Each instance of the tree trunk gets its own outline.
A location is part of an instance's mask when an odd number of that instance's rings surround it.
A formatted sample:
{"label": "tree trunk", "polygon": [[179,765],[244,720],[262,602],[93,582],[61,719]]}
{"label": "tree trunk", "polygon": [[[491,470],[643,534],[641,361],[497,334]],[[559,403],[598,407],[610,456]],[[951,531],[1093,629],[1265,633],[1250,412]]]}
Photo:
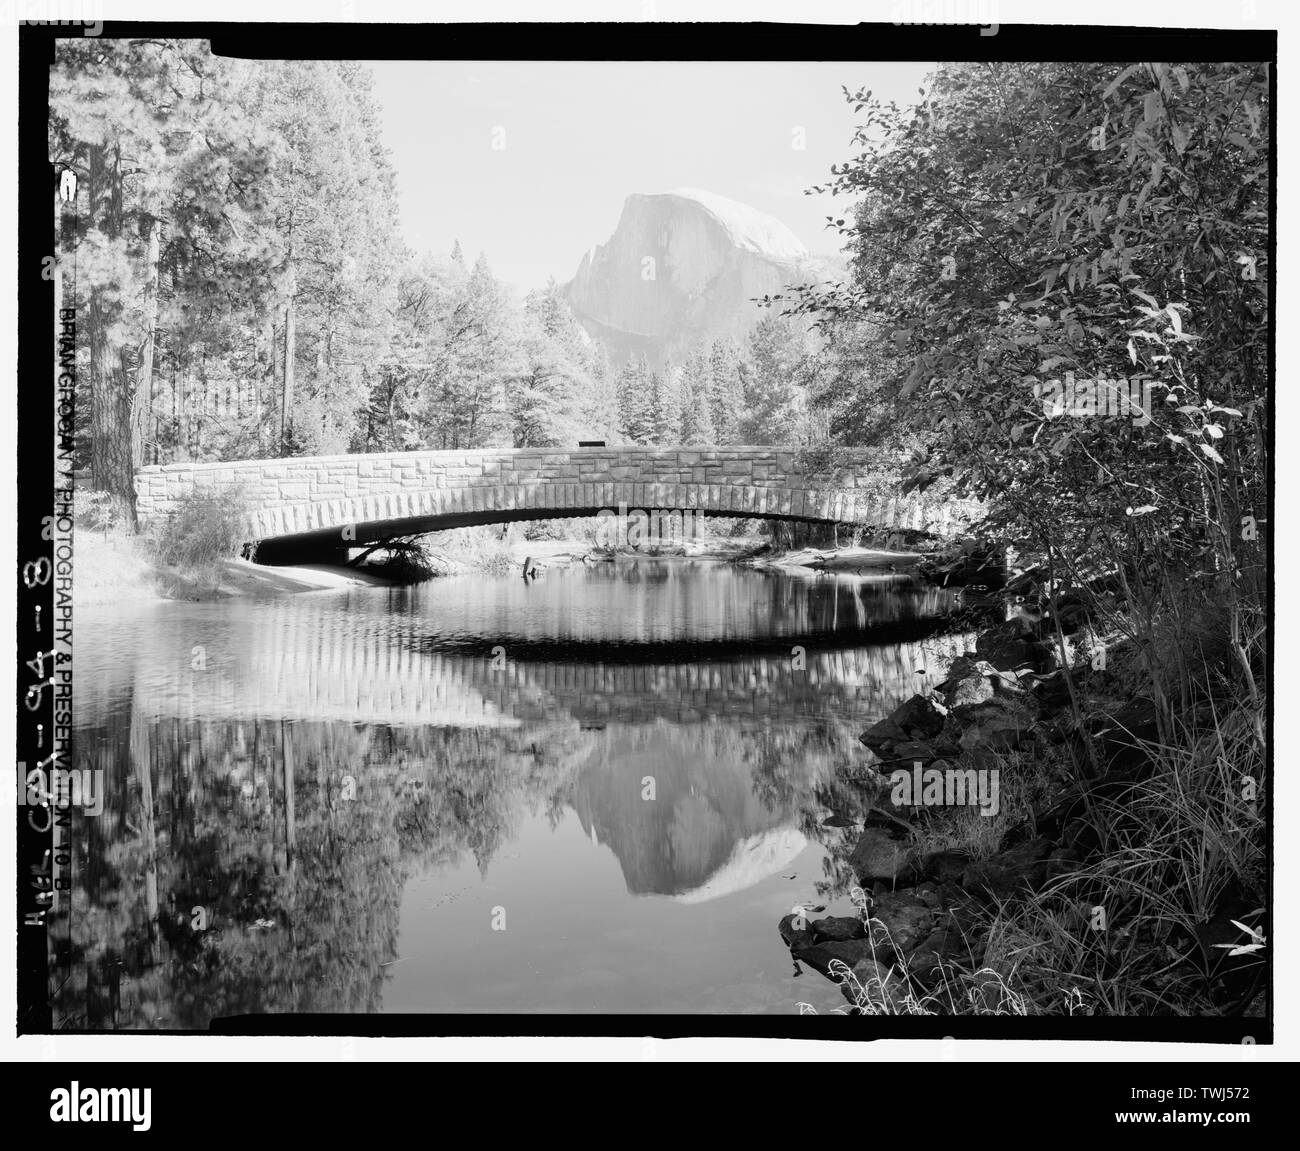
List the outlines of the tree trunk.
{"label": "tree trunk", "polygon": [[[87,310],[91,397],[91,468],[93,488],[108,492],[133,528],[136,522],[133,459],[130,382],[124,370],[129,359],[113,329],[121,320],[121,305],[108,302],[109,293],[92,289]],[[121,238],[123,190],[119,148],[100,144],[88,145],[88,182],[89,222],[111,243]],[[128,284],[114,286],[124,292]]]}
{"label": "tree trunk", "polygon": [[284,357],[282,379],[280,445],[282,453],[288,454],[291,423],[294,380],[294,364],[296,337],[294,301],[291,295],[285,313]]}
{"label": "tree trunk", "polygon": [[141,214],[141,229],[147,237],[146,276],[143,300],[143,338],[138,351],[138,373],[132,388],[132,455],[133,469],[139,469],[145,462],[145,445],[149,436],[153,394],[153,368],[157,329],[160,237],[161,221],[153,210]]}
{"label": "tree trunk", "polygon": [[285,272],[285,284],[287,291],[287,304],[285,310],[284,353],[281,400],[280,455],[289,455],[289,440],[292,424],[292,410],[296,345],[295,300],[297,290],[294,241],[295,225],[293,206],[293,171],[291,166],[290,175],[290,206],[287,224]]}

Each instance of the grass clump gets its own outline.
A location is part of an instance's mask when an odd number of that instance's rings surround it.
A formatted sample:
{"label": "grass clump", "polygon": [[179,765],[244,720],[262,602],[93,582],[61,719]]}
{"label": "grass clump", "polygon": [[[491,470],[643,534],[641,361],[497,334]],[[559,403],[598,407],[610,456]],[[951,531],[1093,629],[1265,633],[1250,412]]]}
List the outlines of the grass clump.
{"label": "grass clump", "polygon": [[158,529],[153,540],[155,553],[160,563],[189,575],[210,574],[214,565],[237,556],[247,537],[246,520],[248,509],[246,497],[239,487],[191,492],[180,500]]}
{"label": "grass clump", "polygon": [[1029,899],[997,909],[996,921],[1009,952],[1016,953],[1019,988],[1028,999],[1042,1002],[1068,987],[1092,998],[1102,1015],[1245,1015],[1266,987],[1266,864],[1264,752],[1254,733],[1254,708],[1243,706],[1178,731],[1176,741],[1150,748],[1157,767],[1149,777],[1098,804],[1093,815],[1111,846],[1080,868],[1054,879]]}

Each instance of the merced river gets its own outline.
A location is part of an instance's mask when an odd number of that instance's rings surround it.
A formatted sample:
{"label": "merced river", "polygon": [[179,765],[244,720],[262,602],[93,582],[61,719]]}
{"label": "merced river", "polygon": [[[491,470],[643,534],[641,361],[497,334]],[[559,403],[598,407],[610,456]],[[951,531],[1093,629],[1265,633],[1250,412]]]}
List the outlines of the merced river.
{"label": "merced river", "polygon": [[51,929],[56,1027],[204,1029],[220,1015],[286,1012],[794,1012],[803,1000],[824,1011],[843,1002],[834,986],[813,972],[797,975],[775,925],[795,905],[842,905],[853,879],[845,861],[861,814],[862,729],[935,680],[964,638],[945,634],[953,593],[874,578],[781,574],[701,561],[641,559],[549,570],[537,581],[477,574],[416,585],[77,612],[74,651],[75,766],[102,773],[103,810],[73,812],[68,892]]}

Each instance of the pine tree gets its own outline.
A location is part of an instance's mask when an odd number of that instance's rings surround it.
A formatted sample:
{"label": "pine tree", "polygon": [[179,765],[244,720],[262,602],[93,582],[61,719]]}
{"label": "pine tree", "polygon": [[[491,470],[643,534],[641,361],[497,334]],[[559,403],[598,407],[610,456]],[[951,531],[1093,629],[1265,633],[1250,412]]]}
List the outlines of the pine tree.
{"label": "pine tree", "polygon": [[308,450],[323,451],[350,437],[363,402],[357,368],[378,355],[386,343],[394,267],[402,262],[396,227],[396,203],[392,169],[379,143],[378,118],[367,71],[350,62],[290,61],[259,66],[250,85],[249,108],[266,134],[271,166],[266,186],[271,228],[281,258],[276,270],[278,353],[278,422],[283,439],[295,423],[295,408],[306,400],[297,440]]}
{"label": "pine tree", "polygon": [[738,442],[738,427],[743,414],[744,397],[740,368],[741,352],[734,339],[715,340],[710,350],[708,395],[717,442],[721,444],[733,444]]}
{"label": "pine tree", "polygon": [[511,391],[512,426],[515,446],[541,446],[573,443],[590,400],[593,384],[588,371],[587,338],[562,296],[553,278],[544,289],[530,293],[525,302],[525,372]]}
{"label": "pine tree", "polygon": [[588,376],[591,382],[590,390],[581,410],[583,428],[586,434],[579,438],[603,439],[610,443],[617,439],[619,434],[619,402],[617,378],[610,366],[605,348],[598,342],[593,340],[587,350],[586,360]]}
{"label": "pine tree", "polygon": [[710,445],[718,441],[713,419],[710,385],[711,379],[709,359],[702,348],[696,348],[688,357],[683,369],[682,382],[682,443],[688,445]]}
{"label": "pine tree", "polygon": [[431,433],[430,442],[441,448],[472,448],[508,442],[511,437],[506,397],[508,382],[523,373],[522,320],[481,252],[462,287],[453,284],[453,296],[441,317],[435,350],[437,376],[424,398],[422,414]]}
{"label": "pine tree", "polygon": [[626,440],[635,444],[646,444],[652,442],[655,430],[654,403],[651,374],[643,355],[626,363],[618,375],[619,433]]}
{"label": "pine tree", "polygon": [[[200,41],[162,40],[59,40],[50,82],[51,157],[59,167],[73,169],[81,178],[81,234],[78,244],[78,303],[84,307],[89,351],[90,465],[94,487],[108,492],[134,522],[134,471],[144,460],[164,301],[163,275],[193,247],[196,237],[214,230],[227,244],[243,218],[249,197],[240,192],[262,172],[260,157],[239,149],[227,110],[233,94]],[[234,184],[229,194],[207,181],[215,170]],[[207,284],[217,283],[210,258]]]}
{"label": "pine tree", "polygon": [[682,369],[667,364],[662,370],[652,374],[650,387],[652,398],[652,437],[655,444],[666,446],[680,444],[682,437]]}
{"label": "pine tree", "polygon": [[811,345],[801,321],[778,315],[767,315],[750,333],[748,361],[743,370],[743,413],[736,426],[742,442],[750,444],[801,443],[807,431],[805,417],[806,400],[802,387],[812,355]]}

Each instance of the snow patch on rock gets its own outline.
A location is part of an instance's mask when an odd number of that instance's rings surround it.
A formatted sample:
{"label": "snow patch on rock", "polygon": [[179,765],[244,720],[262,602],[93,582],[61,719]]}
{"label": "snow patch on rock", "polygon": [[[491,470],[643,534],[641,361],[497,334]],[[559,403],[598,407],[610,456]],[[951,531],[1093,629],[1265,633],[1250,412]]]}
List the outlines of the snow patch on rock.
{"label": "snow patch on rock", "polygon": [[689,199],[701,205],[725,227],[734,244],[747,250],[779,258],[792,259],[808,255],[807,249],[788,227],[777,219],[750,206],[708,191],[690,188],[681,188],[670,191],[668,195]]}
{"label": "snow patch on rock", "polygon": [[799,830],[791,828],[772,829],[739,842],[724,865],[699,887],[673,896],[674,901],[689,904],[702,903],[744,890],[779,872],[798,856],[807,846],[807,839]]}

